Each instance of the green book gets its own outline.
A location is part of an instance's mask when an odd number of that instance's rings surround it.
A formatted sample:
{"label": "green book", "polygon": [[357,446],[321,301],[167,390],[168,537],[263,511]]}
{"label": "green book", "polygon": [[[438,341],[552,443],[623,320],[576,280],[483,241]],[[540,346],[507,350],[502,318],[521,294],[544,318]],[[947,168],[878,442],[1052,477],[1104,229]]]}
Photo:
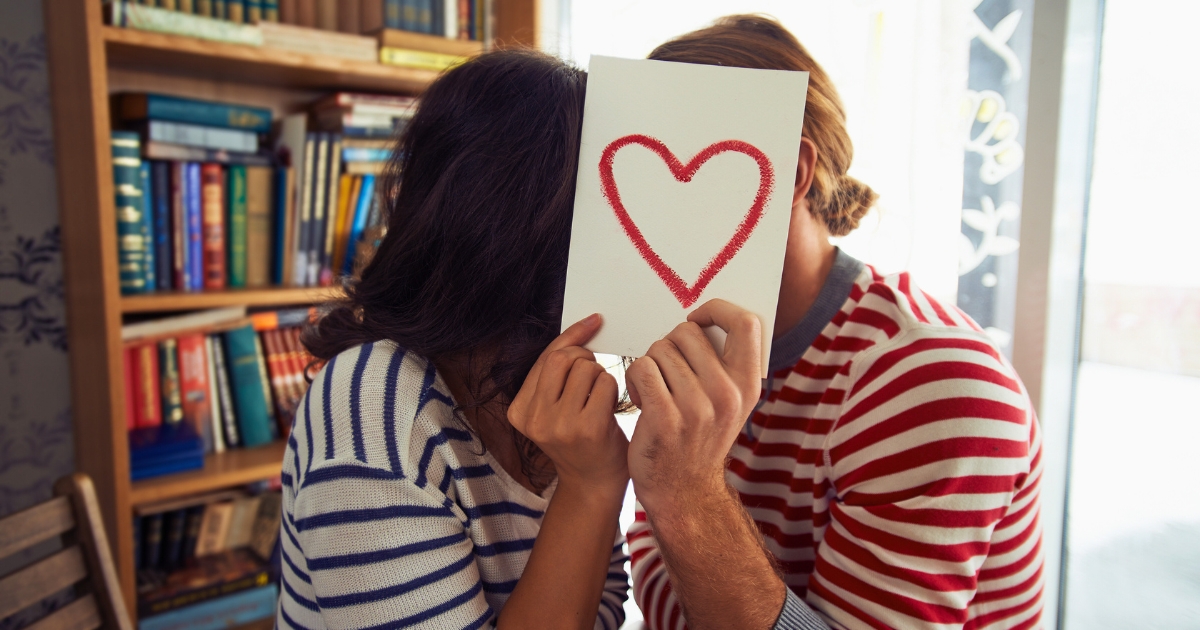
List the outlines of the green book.
{"label": "green book", "polygon": [[178,357],[178,347],[175,339],[166,339],[158,343],[160,375],[160,386],[162,405],[162,420],[164,424],[178,425],[184,420],[182,404],[181,386]]}
{"label": "green book", "polygon": [[142,190],[140,147],[139,135],[135,132],[115,131],[111,136],[118,248],[119,283],[122,294],[134,294],[146,291],[145,264],[146,243],[143,232],[143,223],[145,211],[145,196]]}
{"label": "green book", "polygon": [[231,164],[228,169],[228,179],[226,188],[228,197],[228,215],[226,223],[227,228],[228,286],[232,288],[242,288],[246,287],[247,267],[247,173],[245,165]]}
{"label": "green book", "polygon": [[271,442],[275,437],[268,400],[269,393],[264,390],[264,384],[261,376],[265,368],[260,365],[257,334],[250,324],[223,334],[228,373],[234,401],[235,413],[242,443],[249,448]]}
{"label": "green book", "polygon": [[152,192],[151,179],[151,166],[149,161],[142,161],[140,172],[140,189],[142,193],[142,208],[141,227],[143,250],[143,277],[144,281],[143,292],[153,292],[157,286],[156,270],[157,262],[155,257]]}

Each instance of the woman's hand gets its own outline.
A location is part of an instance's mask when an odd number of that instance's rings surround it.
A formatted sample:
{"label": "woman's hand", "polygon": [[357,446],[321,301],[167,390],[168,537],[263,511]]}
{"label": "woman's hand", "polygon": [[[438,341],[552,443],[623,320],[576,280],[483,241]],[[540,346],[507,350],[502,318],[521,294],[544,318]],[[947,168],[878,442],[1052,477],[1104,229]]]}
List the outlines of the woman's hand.
{"label": "woman's hand", "polygon": [[549,345],[532,368],[520,391],[508,408],[508,418],[512,426],[540,447],[555,464],[561,486],[593,492],[623,495],[628,479],[627,457],[628,441],[616,421],[614,413],[617,395],[617,381],[596,362],[594,354],[581,346],[593,337],[602,325],[601,316],[594,314],[572,325]]}
{"label": "woman's hand", "polygon": [[[754,314],[725,301],[714,298],[700,307],[663,339],[653,344],[645,356],[634,362],[625,375],[632,400],[642,411],[629,446],[629,468],[639,500],[652,516],[669,513],[707,495],[728,496],[724,475],[725,458],[760,394],[761,323]],[[701,327],[716,325],[728,334],[722,356],[718,356]]]}

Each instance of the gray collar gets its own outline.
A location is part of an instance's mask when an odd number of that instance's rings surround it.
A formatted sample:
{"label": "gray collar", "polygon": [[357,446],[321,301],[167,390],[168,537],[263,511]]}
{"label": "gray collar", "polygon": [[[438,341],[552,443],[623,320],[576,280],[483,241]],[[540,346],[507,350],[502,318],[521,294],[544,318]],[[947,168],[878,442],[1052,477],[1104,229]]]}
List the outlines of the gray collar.
{"label": "gray collar", "polygon": [[839,311],[847,299],[855,282],[866,266],[837,247],[834,263],[815,301],[803,318],[798,324],[773,341],[769,362],[770,373],[794,366],[825,327]]}

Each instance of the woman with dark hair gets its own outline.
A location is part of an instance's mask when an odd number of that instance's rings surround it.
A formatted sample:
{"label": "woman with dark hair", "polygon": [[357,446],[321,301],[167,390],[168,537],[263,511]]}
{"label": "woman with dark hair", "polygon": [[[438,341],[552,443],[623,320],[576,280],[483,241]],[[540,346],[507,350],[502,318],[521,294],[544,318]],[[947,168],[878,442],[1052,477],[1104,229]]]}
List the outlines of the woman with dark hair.
{"label": "woman with dark hair", "polygon": [[388,627],[617,628],[628,589],[617,519],[628,480],[625,438],[615,420],[617,384],[582,346],[600,328],[595,314],[559,334],[586,74],[542,53],[507,51],[485,54],[446,73],[429,87],[397,148],[383,186],[387,233],[360,277],[304,337],[312,354],[327,361],[300,406],[283,464],[283,591],[277,617],[279,627],[314,628]]}

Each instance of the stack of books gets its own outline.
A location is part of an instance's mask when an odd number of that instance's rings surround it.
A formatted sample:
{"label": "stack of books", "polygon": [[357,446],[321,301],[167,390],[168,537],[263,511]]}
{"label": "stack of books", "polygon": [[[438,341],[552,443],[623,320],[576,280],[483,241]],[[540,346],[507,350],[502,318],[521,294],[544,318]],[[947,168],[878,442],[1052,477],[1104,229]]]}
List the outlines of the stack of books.
{"label": "stack of books", "polygon": [[230,307],[123,326],[126,427],[130,432],[133,478],[138,479],[202,467],[204,453],[221,453],[230,448],[259,446],[287,436],[297,405],[307,389],[307,370],[320,368],[300,344],[299,332],[315,313],[311,308],[270,311],[248,315],[245,307]]}
{"label": "stack of books", "polygon": [[234,618],[241,624],[274,614],[275,594],[279,575],[277,545],[281,524],[281,492],[252,488],[213,493],[138,508],[133,520],[138,613],[141,628],[197,630],[210,627],[206,622],[210,618]]}

